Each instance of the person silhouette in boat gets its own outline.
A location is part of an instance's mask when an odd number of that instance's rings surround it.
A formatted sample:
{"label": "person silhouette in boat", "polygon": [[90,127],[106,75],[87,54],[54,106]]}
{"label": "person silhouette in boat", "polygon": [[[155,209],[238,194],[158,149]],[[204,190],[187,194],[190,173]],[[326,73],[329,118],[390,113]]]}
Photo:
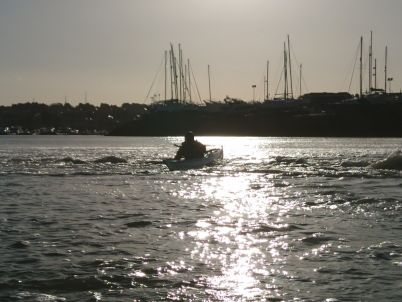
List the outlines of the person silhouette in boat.
{"label": "person silhouette in boat", "polygon": [[176,154],[175,159],[178,160],[182,158],[187,159],[192,159],[203,158],[205,153],[206,153],[206,146],[196,140],[194,140],[194,136],[193,132],[190,131],[185,134],[185,140],[181,145],[178,150]]}

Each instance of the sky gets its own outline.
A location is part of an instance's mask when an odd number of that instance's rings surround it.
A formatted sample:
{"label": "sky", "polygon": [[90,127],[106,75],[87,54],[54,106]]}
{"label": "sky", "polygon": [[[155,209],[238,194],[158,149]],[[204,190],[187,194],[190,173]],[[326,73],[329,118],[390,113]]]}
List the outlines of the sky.
{"label": "sky", "polygon": [[125,102],[151,102],[147,95],[164,98],[164,53],[172,42],[176,50],[181,43],[184,58],[189,58],[202,99],[209,99],[208,84],[208,65],[210,65],[211,93],[214,100],[221,100],[227,96],[249,101],[254,98],[252,85],[256,85],[255,98],[261,100],[264,95],[264,80],[267,59],[270,63],[269,74],[270,97],[283,90],[283,83],[280,79],[283,63],[283,45],[289,34],[295,96],[299,94],[299,64],[303,66],[302,93],[313,92],[338,92],[343,91],[358,92],[358,61],[351,81],[360,40],[363,35],[364,90],[368,88],[368,52],[370,31],[373,31],[373,55],[377,60],[378,88],[384,87],[384,66],[385,46],[388,45],[388,75],[393,78],[391,89],[398,92],[402,87],[402,37],[400,33],[402,26],[402,1],[397,0],[40,0],[0,0],[0,106],[29,101],[51,103],[67,101],[73,105],[87,101],[94,104],[107,103],[119,105]]}

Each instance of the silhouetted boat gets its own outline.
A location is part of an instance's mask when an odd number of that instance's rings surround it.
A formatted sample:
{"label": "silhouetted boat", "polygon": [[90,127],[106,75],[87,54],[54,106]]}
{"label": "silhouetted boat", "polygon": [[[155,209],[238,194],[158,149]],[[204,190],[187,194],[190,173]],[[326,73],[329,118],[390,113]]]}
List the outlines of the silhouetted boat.
{"label": "silhouetted boat", "polygon": [[180,160],[170,159],[164,160],[163,162],[171,171],[176,170],[180,170],[197,169],[201,168],[205,166],[216,164],[218,162],[223,159],[223,148],[209,149],[203,158],[193,159],[184,159]]}

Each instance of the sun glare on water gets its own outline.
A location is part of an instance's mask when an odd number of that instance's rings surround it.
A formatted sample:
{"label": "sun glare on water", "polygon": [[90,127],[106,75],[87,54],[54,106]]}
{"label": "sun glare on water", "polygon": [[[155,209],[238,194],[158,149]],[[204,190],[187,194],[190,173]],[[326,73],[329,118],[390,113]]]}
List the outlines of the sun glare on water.
{"label": "sun glare on water", "polygon": [[[281,247],[284,243],[259,237],[255,229],[259,229],[259,225],[276,224],[281,221],[270,222],[270,214],[278,211],[276,204],[278,198],[272,197],[275,188],[262,189],[258,187],[258,176],[246,174],[211,178],[203,183],[199,189],[205,200],[209,200],[212,205],[216,205],[217,209],[213,213],[212,217],[200,219],[196,224],[196,228],[187,233],[195,244],[191,252],[192,258],[202,262],[213,270],[217,270],[221,272],[208,277],[205,281],[208,286],[208,293],[222,301],[231,301],[240,299],[258,299],[267,293],[267,289],[262,286],[259,280],[263,277],[270,280],[270,265],[275,262],[281,261]],[[273,298],[279,295],[273,280],[268,291]],[[267,250],[261,250],[261,246],[266,246]]]}
{"label": "sun glare on water", "polygon": [[[197,220],[194,226],[182,237],[184,241],[186,237],[190,245],[188,249],[193,261],[200,262],[212,273],[200,278],[200,286],[206,287],[209,295],[220,301],[260,300],[267,297],[274,299],[281,299],[281,294],[275,276],[287,274],[276,268],[286,261],[283,252],[288,249],[288,242],[284,236],[272,237],[266,235],[286,226],[286,214],[294,205],[280,198],[288,188],[281,186],[276,186],[273,174],[255,173],[242,169],[243,165],[254,166],[258,169],[272,161],[271,149],[272,139],[266,138],[201,137],[195,138],[212,149],[222,147],[224,151],[224,162],[220,170],[215,172],[211,175],[208,171],[192,172],[190,174],[194,181],[184,182],[181,190],[177,193],[178,197],[195,202],[200,202],[210,209],[209,214]],[[174,137],[169,140],[174,143],[182,141],[182,137]]]}

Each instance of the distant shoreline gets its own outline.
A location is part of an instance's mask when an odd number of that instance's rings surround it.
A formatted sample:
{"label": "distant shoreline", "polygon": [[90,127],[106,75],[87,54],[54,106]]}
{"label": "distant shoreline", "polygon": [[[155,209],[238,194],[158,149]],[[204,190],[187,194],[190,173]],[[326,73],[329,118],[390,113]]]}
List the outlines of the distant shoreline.
{"label": "distant shoreline", "polygon": [[0,134],[17,135],[97,135],[120,136],[182,136],[188,129],[201,136],[245,136],[294,137],[402,137],[402,94],[373,94],[360,99],[346,93],[310,93],[298,99],[275,100],[251,103],[236,99],[227,98],[221,102],[208,102],[197,104],[176,100],[161,101],[150,104],[125,103],[121,106],[103,104],[96,106],[89,104],[80,104],[75,107],[68,104],[53,104],[49,105],[34,103],[19,104],[6,107],[0,105]]}
{"label": "distant shoreline", "polygon": [[300,100],[284,101],[275,101],[271,103],[231,103],[223,105],[220,109],[215,111],[208,107],[196,108],[183,108],[169,111],[168,108],[157,108],[138,119],[122,125],[111,131],[108,135],[117,136],[179,136],[191,129],[197,135],[230,136],[264,136],[287,137],[402,137],[402,98],[397,99],[371,99],[362,100],[358,99],[330,102],[321,102],[313,103]]}

